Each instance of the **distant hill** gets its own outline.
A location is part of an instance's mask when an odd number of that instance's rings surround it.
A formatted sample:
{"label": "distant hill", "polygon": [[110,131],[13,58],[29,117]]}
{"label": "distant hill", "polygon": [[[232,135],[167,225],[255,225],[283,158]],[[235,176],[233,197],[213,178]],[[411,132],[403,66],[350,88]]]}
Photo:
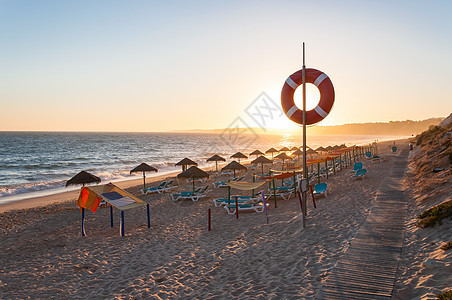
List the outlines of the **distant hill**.
{"label": "distant hill", "polygon": [[[403,121],[377,122],[378,123],[356,123],[332,126],[313,126],[307,128],[308,134],[323,135],[380,135],[407,136],[416,135],[430,128],[430,126],[435,126],[445,119],[443,118],[431,118],[426,120],[416,121],[409,120]],[[255,132],[259,134],[281,134],[288,133],[288,130],[274,129],[268,129],[264,131],[260,128],[252,128],[247,130],[249,132]],[[200,129],[196,130],[182,130],[177,132],[190,132],[213,133],[221,133],[225,131],[225,129],[217,129],[205,130]]]}
{"label": "distant hill", "polygon": [[431,118],[426,120],[416,121],[409,120],[403,121],[392,121],[383,123],[365,123],[347,124],[335,126],[316,126],[309,129],[309,133],[313,134],[348,135],[406,135],[404,136],[416,135],[426,130],[431,126],[437,125],[445,118]]}

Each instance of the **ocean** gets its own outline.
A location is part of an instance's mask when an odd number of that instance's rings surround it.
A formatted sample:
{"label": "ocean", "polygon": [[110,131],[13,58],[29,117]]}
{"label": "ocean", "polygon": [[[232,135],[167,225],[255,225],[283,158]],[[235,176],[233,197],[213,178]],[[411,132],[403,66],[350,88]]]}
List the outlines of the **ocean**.
{"label": "ocean", "polygon": [[[272,147],[279,149],[285,146],[289,147],[302,145],[302,137],[293,135],[269,135],[242,133],[234,131],[219,133],[87,133],[65,132],[0,132],[0,203],[2,203],[61,192],[72,189],[64,188],[66,181],[82,170],[86,170],[101,178],[103,183],[140,178],[140,174],[130,174],[131,169],[143,162],[153,166],[160,171],[156,174],[147,174],[147,178],[167,172],[181,170],[173,165],[185,157],[187,157],[199,163],[199,167],[214,166],[214,163],[207,163],[206,159],[216,153],[230,161],[231,155],[238,151],[248,154],[257,149],[263,152]],[[376,141],[404,138],[400,136],[333,136],[320,135],[307,137],[308,146],[313,147],[341,144],[352,145],[364,145]]]}

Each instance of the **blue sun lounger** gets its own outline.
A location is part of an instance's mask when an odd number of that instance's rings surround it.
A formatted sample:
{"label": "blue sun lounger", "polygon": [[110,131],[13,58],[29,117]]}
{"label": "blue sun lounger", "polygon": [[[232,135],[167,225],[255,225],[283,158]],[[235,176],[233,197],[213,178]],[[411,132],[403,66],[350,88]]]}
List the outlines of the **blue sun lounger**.
{"label": "blue sun lounger", "polygon": [[364,179],[366,175],[367,171],[367,169],[362,169],[358,170],[354,175],[350,176],[355,179]]}
{"label": "blue sun lounger", "polygon": [[326,198],[327,196],[327,190],[328,186],[326,182],[322,182],[324,183],[315,184],[313,194],[314,196],[318,195],[322,195],[323,194]]}

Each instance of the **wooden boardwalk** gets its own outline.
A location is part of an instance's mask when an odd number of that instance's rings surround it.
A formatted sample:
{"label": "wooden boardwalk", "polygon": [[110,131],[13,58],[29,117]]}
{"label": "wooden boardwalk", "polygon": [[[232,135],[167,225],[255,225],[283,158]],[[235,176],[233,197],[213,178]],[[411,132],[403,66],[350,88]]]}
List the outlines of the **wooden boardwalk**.
{"label": "wooden boardwalk", "polygon": [[407,164],[408,150],[403,150],[398,157],[394,158],[394,162],[386,177],[381,184],[372,210],[365,222],[359,229],[350,246],[327,278],[319,293],[318,299],[391,299],[398,266],[398,262],[402,248],[405,229],[405,221],[407,213],[407,202],[405,198],[402,182]]}

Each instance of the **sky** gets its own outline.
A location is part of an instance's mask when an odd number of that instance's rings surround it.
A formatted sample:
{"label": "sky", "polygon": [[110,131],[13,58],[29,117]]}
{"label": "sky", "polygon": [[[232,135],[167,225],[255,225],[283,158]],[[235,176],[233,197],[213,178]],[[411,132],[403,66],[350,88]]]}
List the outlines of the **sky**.
{"label": "sky", "polygon": [[[302,43],[305,43],[306,67],[322,70],[330,77],[335,89],[335,103],[330,113],[319,125],[427,119],[433,117],[447,117],[452,111],[452,54],[452,1],[247,1],[33,1],[0,0],[0,131],[108,131],[135,132],[225,128],[237,126],[292,128],[297,126],[279,112],[281,89],[287,77],[302,67]],[[260,122],[250,113],[263,99],[274,107],[273,115],[264,122]],[[308,83],[308,110],[317,106],[319,91]],[[301,88],[296,90],[295,103],[301,107]]]}

